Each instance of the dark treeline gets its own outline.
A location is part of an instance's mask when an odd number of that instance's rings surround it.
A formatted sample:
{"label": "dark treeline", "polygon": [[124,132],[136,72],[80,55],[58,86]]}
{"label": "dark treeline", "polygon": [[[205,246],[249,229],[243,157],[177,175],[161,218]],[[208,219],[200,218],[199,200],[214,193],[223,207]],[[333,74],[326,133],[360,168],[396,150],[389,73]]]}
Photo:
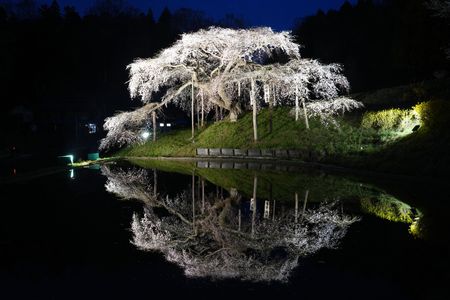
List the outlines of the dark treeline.
{"label": "dark treeline", "polygon": [[[3,97],[7,96],[11,105],[40,101],[49,97],[106,99],[108,104],[128,98],[125,84],[127,77],[125,66],[138,57],[148,57],[174,42],[179,33],[207,27],[216,24],[201,12],[185,9],[181,9],[172,13],[166,8],[155,22],[151,9],[146,13],[142,13],[120,1],[97,1],[82,18],[73,6],[61,9],[56,1],[33,9],[35,2],[27,0],[15,5],[15,9],[6,9],[11,6],[0,6],[1,54],[2,64],[0,81],[3,85],[1,91]],[[224,22],[228,22],[228,26],[240,26],[240,21],[229,16]],[[127,107],[119,104],[121,108]]]}
{"label": "dark treeline", "polygon": [[13,143],[29,143],[30,136],[36,136],[36,142],[43,141],[43,137],[52,136],[44,142],[46,146],[52,143],[61,145],[62,135],[78,138],[80,132],[85,131],[84,125],[88,122],[96,123],[100,129],[104,118],[119,110],[129,109],[130,103],[126,83],[129,77],[125,66],[137,58],[149,57],[174,42],[180,33],[216,25],[231,27],[242,27],[244,22],[230,14],[219,21],[214,21],[201,12],[183,8],[171,13],[167,8],[155,19],[151,9],[144,13],[128,5],[126,1],[116,0],[102,0],[94,2],[93,6],[82,16],[73,6],[61,8],[56,0],[46,5],[38,6],[35,1],[24,0],[13,2],[0,2],[0,93],[6,115],[1,122],[1,137],[0,141],[2,148]]}
{"label": "dark treeline", "polygon": [[448,67],[444,49],[448,42],[450,35],[448,21],[434,16],[434,12],[426,5],[427,1],[421,0],[384,0],[380,1],[360,0],[354,6],[348,2],[344,3],[338,11],[332,9],[326,13],[318,11],[316,15],[308,17],[300,21],[294,30],[298,42],[304,46],[302,53],[305,57],[317,58],[324,62],[338,62],[343,64],[353,91],[361,91],[410,83],[433,78]]}

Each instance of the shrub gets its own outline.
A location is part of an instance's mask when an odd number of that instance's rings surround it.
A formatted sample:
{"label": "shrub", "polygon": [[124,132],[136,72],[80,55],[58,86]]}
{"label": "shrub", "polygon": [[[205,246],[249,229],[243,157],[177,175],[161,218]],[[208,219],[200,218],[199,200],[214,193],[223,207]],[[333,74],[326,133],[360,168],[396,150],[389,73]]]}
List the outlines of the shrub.
{"label": "shrub", "polygon": [[419,115],[423,126],[427,128],[443,128],[447,127],[447,125],[450,119],[450,102],[445,101],[441,100],[436,100],[432,101],[422,102],[413,107],[414,112]]}
{"label": "shrub", "polygon": [[364,114],[362,119],[361,126],[367,129],[371,128],[376,130],[391,131],[403,132],[403,131],[412,129],[415,125],[419,123],[419,119],[418,115],[414,110],[410,109],[389,109],[376,112],[368,112]]}

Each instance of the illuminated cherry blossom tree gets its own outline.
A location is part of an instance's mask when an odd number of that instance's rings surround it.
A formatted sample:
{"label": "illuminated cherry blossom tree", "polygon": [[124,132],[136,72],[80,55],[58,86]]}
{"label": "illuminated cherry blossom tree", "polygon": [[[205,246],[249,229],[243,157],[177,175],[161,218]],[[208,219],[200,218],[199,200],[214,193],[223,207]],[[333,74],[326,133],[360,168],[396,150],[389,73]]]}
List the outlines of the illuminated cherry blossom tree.
{"label": "illuminated cherry blossom tree", "polygon": [[[104,126],[109,133],[100,148],[106,149],[115,143],[128,144],[136,142],[136,137],[131,134],[129,128],[146,120],[152,112],[161,109],[169,103],[176,105],[189,113],[192,119],[192,138],[194,134],[194,116],[196,108],[200,107],[203,116],[205,108],[219,107],[229,112],[229,121],[236,121],[239,115],[244,109],[251,108],[253,112],[254,139],[258,140],[256,116],[258,109],[265,105],[286,105],[295,104],[295,117],[298,121],[301,102],[306,126],[309,127],[307,116],[317,114],[328,117],[335,113],[332,109],[337,106],[349,109],[359,107],[360,103],[345,97],[338,98],[339,93],[347,92],[349,88],[348,80],[341,73],[341,68],[338,64],[324,65],[315,60],[301,58],[298,44],[294,43],[290,32],[275,32],[268,28],[259,28],[235,30],[212,27],[208,29],[182,35],[178,41],[152,58],[138,59],[129,65],[130,78],[128,87],[132,98],[138,98],[144,105],[136,111],[121,113],[107,119]],[[314,111],[308,112],[308,102],[313,103]],[[322,101],[331,101],[337,105],[327,105]],[[125,128],[128,132],[122,133]],[[264,102],[260,97],[262,93]]]}

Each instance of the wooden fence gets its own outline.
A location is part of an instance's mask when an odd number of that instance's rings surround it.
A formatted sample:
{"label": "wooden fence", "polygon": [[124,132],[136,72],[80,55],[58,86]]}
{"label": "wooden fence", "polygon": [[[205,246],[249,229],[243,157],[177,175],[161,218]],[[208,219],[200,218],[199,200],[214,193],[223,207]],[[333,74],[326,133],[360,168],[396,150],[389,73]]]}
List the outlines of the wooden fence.
{"label": "wooden fence", "polygon": [[277,158],[301,158],[301,153],[297,150],[268,149],[243,149],[221,148],[196,148],[196,155],[200,157],[212,157],[251,158],[268,158],[272,157]]}

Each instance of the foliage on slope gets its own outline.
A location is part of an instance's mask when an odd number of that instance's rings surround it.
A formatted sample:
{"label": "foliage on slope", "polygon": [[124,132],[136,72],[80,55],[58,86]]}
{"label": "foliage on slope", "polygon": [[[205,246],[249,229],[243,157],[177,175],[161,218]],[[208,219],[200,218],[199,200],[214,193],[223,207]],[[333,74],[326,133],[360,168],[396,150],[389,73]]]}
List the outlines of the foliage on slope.
{"label": "foliage on slope", "polygon": [[[318,120],[310,120],[311,129],[307,130],[302,120],[296,121],[290,116],[288,108],[277,108],[272,112],[273,130],[269,131],[270,112],[265,108],[258,115],[259,142],[253,142],[252,118],[250,113],[243,115],[236,123],[231,123],[226,120],[209,125],[195,136],[194,142],[190,138],[190,130],[181,130],[162,135],[156,143],[149,142],[119,151],[116,156],[146,157],[167,156],[172,157],[195,156],[195,149],[203,147],[213,148],[270,149],[299,149],[302,160],[336,164],[349,167],[391,173],[425,176],[445,176],[450,164],[450,134],[447,129],[450,119],[450,102],[441,100],[433,100],[417,104],[412,107],[402,109],[396,108],[373,112],[367,112],[362,115],[353,115],[336,118],[340,127],[325,126]],[[411,130],[417,125],[421,125],[417,130]]]}
{"label": "foliage on slope", "polygon": [[417,131],[398,139],[394,142],[389,143],[374,152],[366,162],[359,162],[357,166],[373,169],[380,171],[422,176],[448,176],[448,170],[450,166],[450,157],[448,149],[450,148],[450,134],[447,128],[450,123],[450,102],[441,100],[418,103],[413,109],[420,117],[420,127]]}
{"label": "foliage on slope", "polygon": [[328,158],[358,153],[370,147],[375,133],[371,130],[353,126],[350,119],[338,118],[339,127],[325,126],[318,120],[310,120],[310,130],[306,129],[302,119],[296,122],[289,113],[289,108],[278,108],[273,111],[272,116],[273,123],[272,133],[269,129],[270,113],[267,109],[261,111],[258,115],[258,132],[259,138],[258,142],[253,142],[252,119],[251,113],[245,114],[236,122],[232,123],[225,120],[210,125],[195,136],[194,143],[190,138],[190,130],[181,130],[162,135],[156,143],[150,141],[144,144],[122,150],[116,155],[121,156],[194,156],[196,148],[206,147],[210,148],[273,149],[299,149],[303,160],[321,161]]}

